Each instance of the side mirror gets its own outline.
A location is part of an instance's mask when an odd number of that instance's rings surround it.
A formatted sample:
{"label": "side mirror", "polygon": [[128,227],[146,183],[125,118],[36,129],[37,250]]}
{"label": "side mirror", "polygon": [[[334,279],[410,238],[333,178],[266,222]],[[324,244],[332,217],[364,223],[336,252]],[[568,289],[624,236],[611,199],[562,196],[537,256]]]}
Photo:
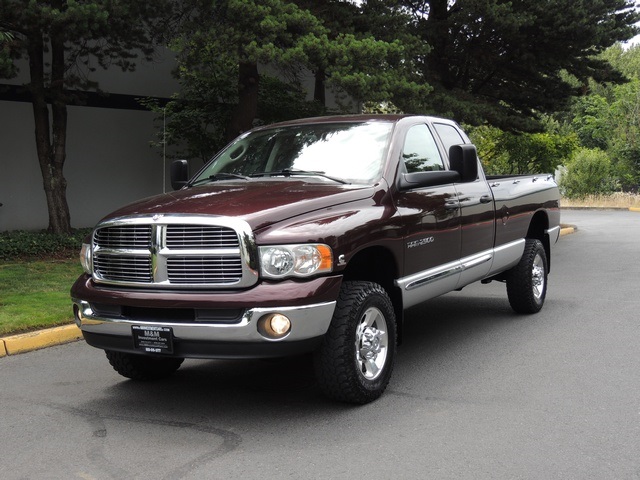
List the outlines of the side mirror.
{"label": "side mirror", "polygon": [[400,179],[400,189],[404,190],[418,188],[423,188],[433,186],[445,185],[447,184],[460,182],[460,176],[458,172],[451,170],[447,171],[430,171],[424,172],[402,173]]}
{"label": "side mirror", "polygon": [[477,180],[478,176],[478,163],[476,147],[471,144],[464,144],[460,145],[454,145],[449,148],[449,158],[450,166],[453,171],[457,171],[460,175],[460,181],[463,183],[468,183]]}
{"label": "side mirror", "polygon": [[172,162],[170,169],[171,185],[174,190],[178,190],[182,188],[188,182],[189,178],[189,165],[187,160],[176,160]]}

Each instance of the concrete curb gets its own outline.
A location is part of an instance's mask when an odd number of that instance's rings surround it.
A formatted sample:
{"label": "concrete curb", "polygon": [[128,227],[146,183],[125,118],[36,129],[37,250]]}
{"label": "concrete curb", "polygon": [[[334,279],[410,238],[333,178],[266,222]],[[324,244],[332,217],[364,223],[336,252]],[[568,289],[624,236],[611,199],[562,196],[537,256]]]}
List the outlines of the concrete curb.
{"label": "concrete curb", "polygon": [[640,207],[612,207],[606,206],[608,207],[588,206],[561,206],[561,210],[582,210],[611,211],[625,211],[640,212]]}
{"label": "concrete curb", "polygon": [[560,236],[563,236],[575,233],[578,229],[576,226],[572,225],[561,225]]}
{"label": "concrete curb", "polygon": [[79,328],[75,325],[64,325],[66,326],[52,328],[21,334],[4,337],[0,338],[0,357],[19,354],[39,349],[71,342],[78,340],[82,338],[82,334]]}

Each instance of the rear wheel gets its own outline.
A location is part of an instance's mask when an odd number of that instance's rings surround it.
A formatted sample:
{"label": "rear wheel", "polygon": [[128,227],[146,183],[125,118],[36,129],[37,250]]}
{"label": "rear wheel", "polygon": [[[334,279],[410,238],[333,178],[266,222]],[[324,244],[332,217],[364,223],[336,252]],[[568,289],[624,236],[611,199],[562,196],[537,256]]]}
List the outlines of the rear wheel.
{"label": "rear wheel", "polygon": [[180,367],[185,359],[179,358],[146,356],[107,350],[105,352],[110,364],[122,376],[135,380],[148,380],[165,378],[171,376]]}
{"label": "rear wheel", "polygon": [[545,251],[541,242],[536,239],[526,239],[525,249],[519,264],[512,268],[508,273],[506,280],[508,297],[510,304],[514,311],[525,314],[537,313],[542,307],[545,301],[547,286],[548,263]]}
{"label": "rear wheel", "polygon": [[331,324],[320,348],[315,354],[314,362],[317,379],[321,388],[326,395],[337,400],[353,403],[362,404],[375,400],[384,392],[392,373],[396,351],[396,322],[392,304],[386,292],[380,285],[369,282],[345,282],[342,287]]}

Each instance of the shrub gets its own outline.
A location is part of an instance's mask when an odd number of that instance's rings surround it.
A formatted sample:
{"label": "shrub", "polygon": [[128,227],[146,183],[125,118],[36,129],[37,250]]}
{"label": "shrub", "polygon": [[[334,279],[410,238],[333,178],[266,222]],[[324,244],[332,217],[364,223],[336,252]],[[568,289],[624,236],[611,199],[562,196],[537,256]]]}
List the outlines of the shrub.
{"label": "shrub", "polygon": [[562,132],[556,127],[550,127],[551,131],[540,133],[515,133],[500,130],[494,127],[484,125],[479,127],[465,127],[472,141],[476,146],[485,171],[488,175],[501,174],[522,174],[549,173],[554,171],[558,165],[568,160],[576,149],[578,145],[577,136],[571,133]]}
{"label": "shrub", "polygon": [[61,257],[74,255],[78,254],[83,240],[91,230],[89,229],[80,229],[75,231],[70,235],[60,235],[43,232],[13,231],[0,233],[0,260],[4,261],[17,259],[32,258],[40,258]]}
{"label": "shrub", "polygon": [[609,194],[619,189],[618,183],[612,174],[612,167],[611,160],[606,152],[599,149],[594,149],[582,148],[576,151],[566,166],[566,171],[562,176],[560,187],[564,196],[568,198],[583,198],[589,195],[594,195]]}

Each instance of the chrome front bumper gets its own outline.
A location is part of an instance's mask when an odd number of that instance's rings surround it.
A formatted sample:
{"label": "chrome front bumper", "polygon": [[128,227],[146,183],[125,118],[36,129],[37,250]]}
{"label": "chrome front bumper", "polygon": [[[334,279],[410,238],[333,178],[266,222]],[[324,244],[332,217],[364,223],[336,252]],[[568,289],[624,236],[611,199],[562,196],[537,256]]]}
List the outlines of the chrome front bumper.
{"label": "chrome front bumper", "polygon": [[[335,301],[302,306],[286,307],[248,308],[237,323],[209,323],[197,322],[143,321],[124,318],[106,318],[93,311],[89,302],[73,298],[75,320],[89,344],[98,348],[144,353],[136,350],[134,346],[132,330],[132,326],[171,327],[176,347],[174,355],[183,357],[204,358],[245,357],[249,358],[275,356],[298,352],[289,348],[295,344],[310,345],[321,338],[327,331],[335,309]],[[258,328],[258,322],[262,317],[273,314],[284,314],[291,322],[291,329],[287,335],[279,339],[272,339],[262,335]],[[310,350],[304,347],[301,351]]]}

